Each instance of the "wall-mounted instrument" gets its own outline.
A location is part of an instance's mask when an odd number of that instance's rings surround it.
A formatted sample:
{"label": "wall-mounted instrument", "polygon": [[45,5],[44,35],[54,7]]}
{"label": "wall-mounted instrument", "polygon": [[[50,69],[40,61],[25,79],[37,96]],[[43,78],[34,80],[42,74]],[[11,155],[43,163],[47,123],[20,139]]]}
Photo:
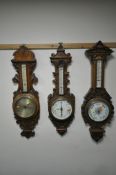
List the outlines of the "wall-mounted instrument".
{"label": "wall-mounted instrument", "polygon": [[108,93],[104,87],[104,74],[105,64],[107,60],[107,58],[112,52],[112,50],[107,47],[100,41],[94,46],[94,47],[86,51],[87,58],[88,56],[89,58],[91,63],[91,67],[92,71],[91,72],[92,76],[91,79],[92,85],[89,91],[85,97],[85,100],[82,106],[82,113],[85,123],[88,123],[90,126],[90,133],[93,139],[97,142],[101,140],[103,138],[105,130],[104,129],[107,124],[110,123],[111,120],[113,116],[114,108],[112,104],[110,95]]}
{"label": "wall-mounted instrument", "polygon": [[68,66],[71,62],[71,56],[70,54],[66,54],[64,49],[61,43],[60,44],[58,48],[56,54],[52,54],[50,58],[51,59],[51,63],[55,66],[55,71],[53,74],[55,79],[53,81],[55,85],[55,87],[53,90],[53,94],[50,94],[48,98],[48,103],[49,117],[53,123],[56,128],[57,132],[61,135],[63,135],[66,133],[67,129],[67,128],[73,119],[74,117],[75,102],[75,98],[73,94],[70,93],[70,89],[67,87],[69,82],[68,78],[69,74],[69,72],[67,72],[67,68]]}
{"label": "wall-mounted instrument", "polygon": [[13,109],[17,123],[18,123],[23,131],[22,131],[21,135],[26,137],[29,138],[35,135],[34,129],[36,124],[38,123],[40,107],[39,106],[39,101],[38,92],[34,90],[33,85],[35,82],[36,84],[38,80],[33,72],[35,68],[36,64],[36,60],[33,52],[26,47],[25,46],[21,46],[17,51],[15,51],[13,55],[14,57],[12,60],[13,65],[15,68],[17,72],[17,73],[13,79],[13,80],[14,83],[18,83],[18,90],[14,92],[13,103]]}

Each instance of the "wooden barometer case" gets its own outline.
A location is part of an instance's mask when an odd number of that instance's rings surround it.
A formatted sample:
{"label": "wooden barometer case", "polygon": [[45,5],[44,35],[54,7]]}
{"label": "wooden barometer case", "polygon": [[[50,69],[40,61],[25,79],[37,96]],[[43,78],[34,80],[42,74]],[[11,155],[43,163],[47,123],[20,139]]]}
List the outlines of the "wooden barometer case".
{"label": "wooden barometer case", "polygon": [[55,79],[53,81],[55,85],[55,87],[53,90],[53,94],[50,94],[48,97],[48,105],[49,117],[52,122],[56,128],[57,132],[62,136],[67,132],[67,129],[74,117],[75,103],[75,99],[74,95],[70,93],[70,89],[67,86],[69,82],[68,78],[69,74],[69,72],[67,72],[67,68],[68,66],[71,62],[71,56],[68,52],[68,54],[66,54],[62,44],[60,43],[56,54],[52,54],[50,58],[51,59],[51,63],[55,66],[55,71],[53,74]]}
{"label": "wooden barometer case", "polygon": [[106,125],[107,125],[110,123],[113,116],[114,110],[114,108],[112,104],[110,95],[108,93],[104,87],[104,74],[105,64],[107,60],[107,57],[111,55],[112,51],[111,49],[107,47],[100,41],[94,46],[94,47],[86,51],[86,54],[89,59],[90,59],[92,72],[91,75],[92,80],[91,82],[92,84],[90,89],[85,98],[84,102],[82,106],[82,115],[84,119],[85,123],[89,124],[90,126],[90,132],[91,136],[94,141],[98,142],[103,138],[105,131],[104,129]]}
{"label": "wooden barometer case", "polygon": [[13,79],[14,84],[15,83],[18,83],[18,90],[14,92],[13,103],[13,109],[15,116],[17,124],[19,124],[22,130],[21,135],[27,138],[29,138],[35,135],[34,129],[37,123],[38,123],[40,107],[39,106],[39,101],[38,92],[34,90],[33,85],[33,84],[37,83],[38,80],[33,72],[35,68],[36,64],[36,60],[33,52],[30,50],[25,46],[21,46],[18,50],[14,52],[13,56],[15,57],[11,60],[17,72],[17,73]]}

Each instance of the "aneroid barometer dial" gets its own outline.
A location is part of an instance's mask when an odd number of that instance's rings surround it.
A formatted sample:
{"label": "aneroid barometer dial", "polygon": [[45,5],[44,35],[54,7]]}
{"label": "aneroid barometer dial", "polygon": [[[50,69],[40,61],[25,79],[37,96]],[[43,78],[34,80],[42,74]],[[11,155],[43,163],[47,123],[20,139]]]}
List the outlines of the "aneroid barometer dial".
{"label": "aneroid barometer dial", "polygon": [[91,126],[90,129],[90,133],[93,139],[98,142],[99,141],[103,138],[105,130],[104,132],[104,129],[105,125],[110,122],[113,116],[114,108],[112,104],[110,95],[108,93],[104,87],[104,73],[105,63],[108,55],[109,56],[112,52],[112,50],[105,46],[103,44],[100,40],[93,48],[86,51],[86,55],[90,58],[92,70],[92,86],[89,91],[85,97],[85,100],[82,106],[82,114],[85,122],[89,124]]}
{"label": "aneroid barometer dial", "polygon": [[69,116],[70,118],[70,116],[72,112],[72,107],[70,103],[66,100],[59,100],[61,99],[58,100],[55,102],[54,103],[51,110],[52,112],[52,114],[56,119],[63,120],[67,119]]}
{"label": "aneroid barometer dial", "polygon": [[21,135],[26,137],[29,138],[32,136],[34,136],[34,128],[38,121],[39,117],[39,101],[38,92],[34,90],[33,86],[34,85],[32,84],[37,82],[37,79],[34,74],[33,71],[36,65],[36,61],[33,52],[26,47],[25,46],[21,46],[14,54],[14,59],[12,59],[12,62],[14,66],[16,69],[17,73],[13,79],[14,82],[18,83],[18,90],[14,92],[13,105],[13,109],[17,122],[20,126],[23,131],[22,131]]}
{"label": "aneroid barometer dial", "polygon": [[90,118],[94,121],[98,122],[102,122],[102,121],[106,120],[109,114],[109,108],[107,104],[103,102],[101,101],[103,100],[100,100],[94,101],[94,98],[93,101],[93,102],[89,104],[88,109],[88,114]]}
{"label": "aneroid barometer dial", "polygon": [[37,110],[37,102],[35,98],[30,94],[26,95],[28,94],[23,94],[25,95],[18,95],[16,99],[15,97],[14,106],[14,108],[16,115],[22,118],[29,118],[35,115],[35,114]]}
{"label": "aneroid barometer dial", "polygon": [[67,129],[67,128],[73,119],[74,118],[74,114],[75,98],[73,94],[70,94],[69,88],[67,86],[69,82],[68,77],[69,73],[67,72],[67,68],[68,66],[71,62],[71,58],[70,54],[66,54],[64,49],[61,43],[60,43],[56,54],[52,54],[50,59],[51,59],[52,64],[55,66],[55,71],[53,74],[55,78],[54,83],[55,83],[55,87],[53,90],[53,94],[50,94],[48,98],[48,103],[49,117],[55,126],[57,131],[60,135],[64,135],[66,133]]}

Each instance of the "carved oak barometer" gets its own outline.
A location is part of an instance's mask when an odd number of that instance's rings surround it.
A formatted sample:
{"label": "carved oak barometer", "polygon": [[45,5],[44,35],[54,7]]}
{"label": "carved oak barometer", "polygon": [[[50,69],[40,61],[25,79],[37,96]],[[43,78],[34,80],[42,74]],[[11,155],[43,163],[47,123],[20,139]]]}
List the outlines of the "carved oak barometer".
{"label": "carved oak barometer", "polygon": [[66,54],[64,49],[61,43],[60,43],[56,54],[52,54],[50,58],[51,59],[51,63],[55,66],[55,71],[53,74],[55,78],[53,81],[55,85],[55,87],[53,90],[53,94],[50,94],[48,97],[48,103],[49,117],[53,123],[56,128],[57,132],[61,135],[63,135],[66,133],[67,129],[67,128],[73,119],[74,117],[75,99],[74,95],[69,93],[71,92],[67,86],[69,82],[68,78],[69,74],[69,72],[67,72],[67,68],[68,66],[71,62],[71,56],[68,52],[68,54]]}
{"label": "carved oak barometer", "polygon": [[39,101],[38,92],[34,90],[33,85],[33,83],[37,83],[38,80],[33,72],[35,68],[36,64],[36,60],[33,52],[26,47],[25,46],[21,46],[13,55],[14,57],[12,60],[13,65],[15,68],[17,72],[17,73],[13,79],[14,84],[15,83],[18,83],[18,90],[14,92],[13,103],[13,109],[17,123],[18,123],[23,131],[22,131],[21,135],[26,137],[29,138],[35,135],[34,129],[36,124],[37,124],[39,117],[39,112],[40,108],[39,105]]}
{"label": "carved oak barometer", "polygon": [[85,97],[85,100],[82,106],[82,113],[85,123],[88,123],[90,126],[90,133],[92,138],[97,142],[101,140],[103,138],[104,134],[104,127],[109,123],[110,123],[113,116],[114,110],[114,108],[112,104],[110,95],[108,93],[104,87],[104,72],[105,64],[107,60],[107,56],[111,56],[110,55],[112,52],[112,50],[107,47],[100,41],[93,47],[93,48],[86,51],[86,54],[90,59],[92,71],[92,86],[89,91]]}

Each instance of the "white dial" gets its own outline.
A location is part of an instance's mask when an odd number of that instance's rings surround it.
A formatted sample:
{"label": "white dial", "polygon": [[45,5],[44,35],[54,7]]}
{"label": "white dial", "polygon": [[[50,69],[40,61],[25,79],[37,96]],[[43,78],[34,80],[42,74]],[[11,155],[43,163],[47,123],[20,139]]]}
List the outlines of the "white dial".
{"label": "white dial", "polygon": [[57,101],[53,104],[53,105],[51,109],[52,114],[56,119],[63,120],[68,118],[68,116],[69,118],[72,112],[72,107],[70,103],[66,100],[59,100]]}
{"label": "white dial", "polygon": [[105,118],[106,120],[109,114],[109,108],[107,104],[105,102],[98,100],[99,101],[95,101],[90,104],[88,110],[89,117],[93,120],[97,122],[101,122],[105,120]]}

